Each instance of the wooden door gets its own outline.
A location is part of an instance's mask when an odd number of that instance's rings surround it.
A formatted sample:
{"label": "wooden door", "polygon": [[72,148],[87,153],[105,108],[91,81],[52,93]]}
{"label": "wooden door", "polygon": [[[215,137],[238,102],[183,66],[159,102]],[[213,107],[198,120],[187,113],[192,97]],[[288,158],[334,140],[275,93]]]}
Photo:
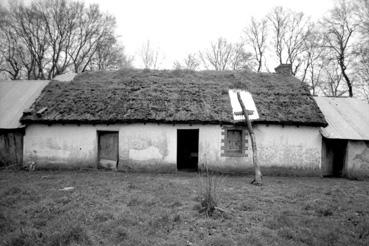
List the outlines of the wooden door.
{"label": "wooden door", "polygon": [[112,169],[116,169],[117,167],[119,157],[118,148],[118,132],[106,131],[101,131],[99,132],[98,133],[98,167],[103,168]]}

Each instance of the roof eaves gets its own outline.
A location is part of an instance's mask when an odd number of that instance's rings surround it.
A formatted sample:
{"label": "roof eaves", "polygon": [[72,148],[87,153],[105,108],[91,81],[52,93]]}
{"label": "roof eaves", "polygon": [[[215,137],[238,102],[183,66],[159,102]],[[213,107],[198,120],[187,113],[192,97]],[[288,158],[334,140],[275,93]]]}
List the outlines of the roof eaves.
{"label": "roof eaves", "polygon": [[[26,125],[35,124],[96,124],[118,124],[147,123],[170,124],[207,124],[220,125],[227,124],[238,125],[242,125],[246,123],[232,120],[230,121],[219,121],[215,120],[211,121],[193,120],[181,120],[183,121],[176,120],[170,121],[172,120],[149,120],[145,119],[113,120],[57,120],[35,119],[21,119],[21,122]],[[316,122],[309,122],[287,121],[274,121],[256,120],[252,123],[257,124],[285,125],[308,126],[323,127],[327,125],[326,123]]]}

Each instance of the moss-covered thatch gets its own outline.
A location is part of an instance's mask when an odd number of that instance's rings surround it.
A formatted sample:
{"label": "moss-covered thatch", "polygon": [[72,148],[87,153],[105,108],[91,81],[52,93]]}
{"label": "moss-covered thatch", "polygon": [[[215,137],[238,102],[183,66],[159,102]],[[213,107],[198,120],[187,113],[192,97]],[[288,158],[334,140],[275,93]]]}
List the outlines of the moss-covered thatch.
{"label": "moss-covered thatch", "polygon": [[[234,123],[228,91],[231,88],[245,89],[251,92],[255,101],[260,117],[257,122],[322,126],[326,124],[325,119],[310,94],[308,88],[295,77],[269,73],[234,72],[230,71],[221,72],[209,71],[196,72],[190,71],[161,71],[139,70],[121,70],[112,72],[87,72],[77,75],[71,83],[52,81],[43,91],[41,95],[32,107],[32,112],[22,117],[22,123],[40,122],[49,123],[96,123],[141,122],[194,123]],[[47,110],[41,114],[35,113],[46,106]]]}

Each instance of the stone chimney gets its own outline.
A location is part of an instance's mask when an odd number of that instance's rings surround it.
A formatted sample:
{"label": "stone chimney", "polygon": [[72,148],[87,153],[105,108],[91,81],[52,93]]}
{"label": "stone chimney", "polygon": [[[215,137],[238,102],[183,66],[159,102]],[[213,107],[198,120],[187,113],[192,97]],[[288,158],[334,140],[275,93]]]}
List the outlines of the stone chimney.
{"label": "stone chimney", "polygon": [[278,75],[279,74],[290,76],[292,75],[292,64],[281,64],[275,68],[275,71]]}

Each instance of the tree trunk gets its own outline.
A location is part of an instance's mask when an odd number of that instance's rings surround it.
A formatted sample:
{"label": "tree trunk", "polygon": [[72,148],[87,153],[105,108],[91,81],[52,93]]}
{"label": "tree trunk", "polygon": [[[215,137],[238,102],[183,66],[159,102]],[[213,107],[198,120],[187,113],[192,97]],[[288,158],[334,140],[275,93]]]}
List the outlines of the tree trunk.
{"label": "tree trunk", "polygon": [[345,79],[346,83],[348,87],[349,93],[349,97],[353,97],[353,91],[351,82],[346,73],[343,69],[342,72],[342,73]]}
{"label": "tree trunk", "polygon": [[253,156],[253,163],[255,171],[255,177],[251,184],[258,185],[262,185],[262,174],[260,168],[258,164],[257,152],[257,148],[255,136],[252,126],[251,122],[248,115],[247,110],[242,100],[239,92],[237,92],[237,97],[242,109],[245,119],[248,131],[250,136],[252,148]]}
{"label": "tree trunk", "polygon": [[346,72],[346,66],[344,61],[345,57],[343,56],[342,55],[339,59],[339,65],[343,76],[347,85],[349,93],[349,97],[353,97],[353,92],[352,85],[351,81]]}

